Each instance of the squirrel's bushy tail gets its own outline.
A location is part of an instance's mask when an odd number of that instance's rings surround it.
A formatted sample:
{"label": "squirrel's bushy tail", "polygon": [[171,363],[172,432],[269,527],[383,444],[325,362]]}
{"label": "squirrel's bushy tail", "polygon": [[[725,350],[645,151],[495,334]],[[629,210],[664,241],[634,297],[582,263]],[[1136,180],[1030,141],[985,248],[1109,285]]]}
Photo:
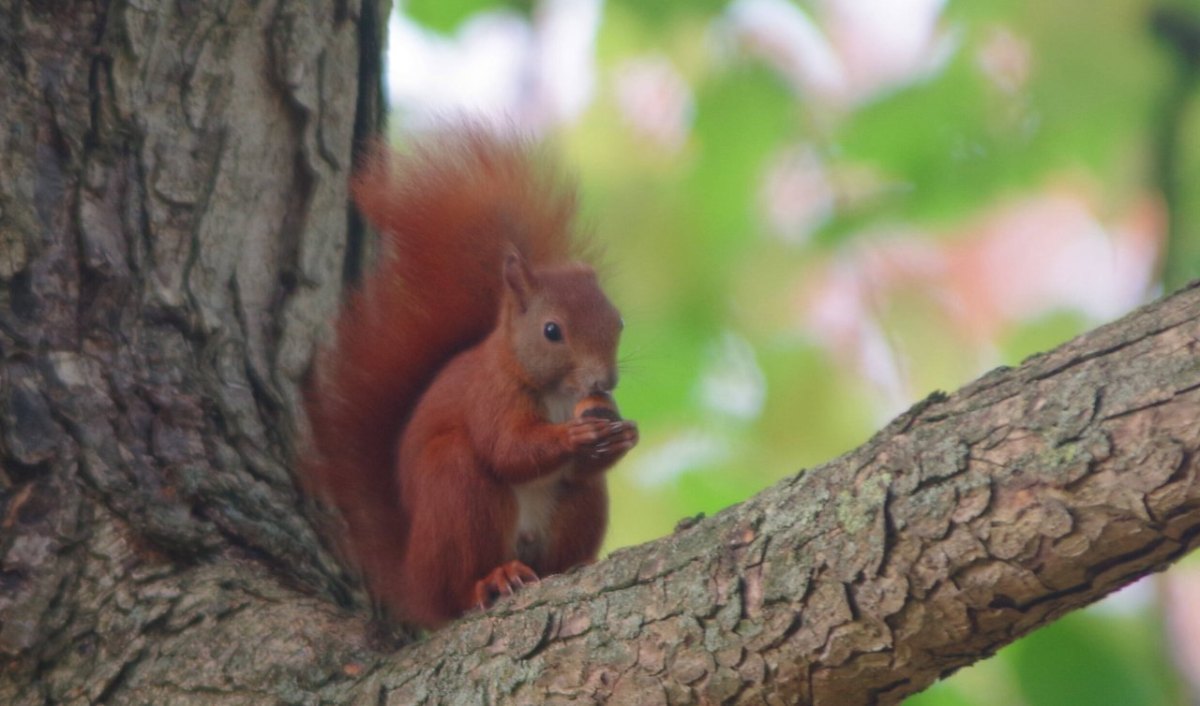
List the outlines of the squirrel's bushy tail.
{"label": "squirrel's bushy tail", "polygon": [[321,353],[306,398],[316,456],[305,464],[304,476],[314,492],[335,503],[345,522],[343,551],[361,570],[374,597],[397,614],[397,575],[406,529],[398,507],[395,458],[400,433],[416,402],[441,367],[455,355],[482,340],[495,326],[499,308],[504,250],[513,244],[534,267],[565,261],[575,255],[570,232],[577,201],[573,192],[520,140],[495,137],[478,128],[460,126],[422,139],[402,155],[378,145],[361,165],[351,184],[354,201],[382,238],[376,263],[343,307],[336,324],[336,343]]}

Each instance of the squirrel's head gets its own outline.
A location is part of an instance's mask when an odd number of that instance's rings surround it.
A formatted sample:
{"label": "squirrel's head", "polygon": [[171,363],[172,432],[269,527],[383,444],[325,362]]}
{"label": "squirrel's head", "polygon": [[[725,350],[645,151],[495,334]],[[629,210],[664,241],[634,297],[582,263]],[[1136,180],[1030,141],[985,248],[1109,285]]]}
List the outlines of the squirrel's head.
{"label": "squirrel's head", "polygon": [[515,249],[506,254],[503,268],[505,323],[515,356],[531,385],[541,391],[554,391],[578,399],[592,393],[611,391],[617,384],[617,350],[623,323],[619,312],[606,296],[593,269],[583,264],[570,264],[533,270]]}

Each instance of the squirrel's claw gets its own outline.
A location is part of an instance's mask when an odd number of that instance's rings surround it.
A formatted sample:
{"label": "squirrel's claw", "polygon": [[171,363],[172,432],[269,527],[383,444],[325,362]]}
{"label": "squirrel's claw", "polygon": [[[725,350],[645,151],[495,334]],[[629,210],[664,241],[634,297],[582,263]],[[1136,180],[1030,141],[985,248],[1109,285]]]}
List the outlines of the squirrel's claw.
{"label": "squirrel's claw", "polygon": [[569,443],[576,452],[594,459],[623,454],[633,447],[638,441],[637,423],[627,420],[613,422],[591,418],[575,419],[568,423],[568,435]]}
{"label": "squirrel's claw", "polygon": [[502,596],[512,595],[517,589],[523,587],[530,582],[536,583],[540,581],[538,575],[524,563],[516,560],[512,560],[497,567],[484,577],[476,582],[474,588],[474,605],[481,610],[491,607],[498,598]]}

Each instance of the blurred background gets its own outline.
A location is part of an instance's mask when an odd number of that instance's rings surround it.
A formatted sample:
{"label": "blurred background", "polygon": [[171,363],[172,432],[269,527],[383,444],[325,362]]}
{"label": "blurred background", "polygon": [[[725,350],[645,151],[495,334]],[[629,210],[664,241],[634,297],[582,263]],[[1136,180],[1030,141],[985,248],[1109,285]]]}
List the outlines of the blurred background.
{"label": "blurred background", "polygon": [[[667,534],[681,517],[721,510],[783,477],[850,451],[900,411],[934,390],[953,390],[996,365],[1014,365],[1200,275],[1200,3],[1138,0],[512,0],[411,0],[398,3],[390,24],[388,84],[395,138],[464,112],[486,116],[501,130],[514,124],[554,144],[583,184],[583,220],[606,248],[607,284],[626,317],[619,403],[642,426],[642,443],[611,476],[613,510],[607,550]],[[1200,562],[1194,556],[1171,571],[1139,582],[1089,610],[1069,616],[905,702],[916,705],[1200,704]]]}

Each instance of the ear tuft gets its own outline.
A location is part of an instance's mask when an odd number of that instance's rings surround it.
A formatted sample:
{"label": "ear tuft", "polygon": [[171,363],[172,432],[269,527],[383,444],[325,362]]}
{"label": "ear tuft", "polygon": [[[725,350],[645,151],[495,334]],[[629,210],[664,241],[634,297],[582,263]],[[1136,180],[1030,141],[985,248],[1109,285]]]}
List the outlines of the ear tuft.
{"label": "ear tuft", "polygon": [[505,255],[503,267],[503,277],[506,288],[512,296],[520,312],[524,313],[528,308],[535,286],[535,280],[525,260],[515,246],[510,246]]}

